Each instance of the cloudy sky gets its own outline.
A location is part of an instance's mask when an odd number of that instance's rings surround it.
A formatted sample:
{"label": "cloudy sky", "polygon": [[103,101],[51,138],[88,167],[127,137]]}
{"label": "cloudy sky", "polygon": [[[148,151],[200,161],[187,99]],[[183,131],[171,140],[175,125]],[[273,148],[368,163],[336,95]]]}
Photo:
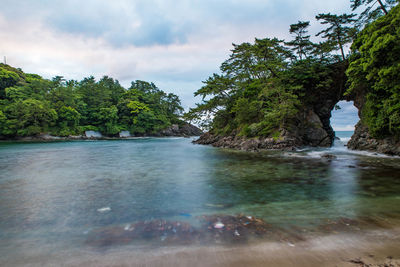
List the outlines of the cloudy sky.
{"label": "cloudy sky", "polygon": [[[313,19],[317,13],[338,13],[349,12],[349,0],[245,0],[102,0],[62,0],[0,0],[0,56],[6,56],[8,64],[22,68],[25,72],[36,73],[48,78],[60,75],[68,79],[80,79],[92,75],[98,78],[107,75],[119,80],[124,87],[129,87],[131,81],[139,79],[154,82],[160,89],[180,95],[186,110],[201,100],[193,98],[193,92],[200,88],[204,80],[214,72],[218,72],[220,64],[229,56],[232,43],[251,42],[254,38],[273,37],[289,39],[288,26],[300,20],[311,20],[310,34],[316,34],[321,26]],[[357,120],[356,109],[349,103],[344,103],[341,110],[335,118],[334,127],[338,130],[352,127]]]}

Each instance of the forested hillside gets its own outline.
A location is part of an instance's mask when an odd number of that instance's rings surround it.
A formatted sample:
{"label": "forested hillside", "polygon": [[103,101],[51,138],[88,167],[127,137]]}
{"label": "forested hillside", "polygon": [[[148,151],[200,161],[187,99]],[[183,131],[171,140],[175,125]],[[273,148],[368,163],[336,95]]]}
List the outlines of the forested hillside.
{"label": "forested hillside", "polygon": [[42,133],[49,133],[59,136],[64,136],[81,134],[86,130],[96,130],[107,136],[114,136],[123,130],[127,130],[134,134],[140,135],[156,133],[172,124],[179,124],[183,122],[178,119],[183,110],[179,97],[173,93],[168,94],[157,88],[155,84],[143,81],[133,81],[128,89],[123,88],[118,81],[106,76],[97,82],[94,77],[85,78],[81,81],[71,80],[67,81],[58,76],[51,80],[45,79],[35,74],[29,74],[5,64],[0,64],[0,136],[8,137],[33,136]]}

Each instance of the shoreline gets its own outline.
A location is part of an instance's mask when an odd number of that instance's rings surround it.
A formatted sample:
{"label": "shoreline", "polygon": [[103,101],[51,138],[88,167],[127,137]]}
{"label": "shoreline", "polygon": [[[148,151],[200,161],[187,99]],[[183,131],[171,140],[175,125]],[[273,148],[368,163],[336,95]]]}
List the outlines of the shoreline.
{"label": "shoreline", "polygon": [[[264,138],[258,137],[250,138],[234,136],[224,136],[214,135],[208,132],[199,137],[199,138],[193,141],[194,144],[205,145],[210,145],[214,147],[232,149],[240,151],[256,152],[269,151],[297,151],[306,147],[319,148],[327,148],[332,147],[335,145],[329,146],[311,146],[303,144],[295,138],[289,138],[285,137],[276,139],[272,138]],[[391,149],[387,150],[383,150],[374,146],[369,146],[357,147],[353,145],[346,145],[349,151],[356,151],[363,152],[378,153],[386,156],[399,157],[400,155],[400,149],[399,151]],[[348,142],[350,143],[355,141],[351,137]],[[398,149],[394,145],[392,148]]]}
{"label": "shoreline", "polygon": [[43,254],[43,250],[32,253],[24,253],[22,257],[18,257],[0,260],[0,263],[15,266],[52,266],[62,264],[66,266],[193,266],[290,266],[308,267],[319,266],[365,266],[386,266],[393,267],[400,266],[400,229],[372,231],[360,234],[333,234],[317,237],[293,244],[281,242],[267,242],[234,246],[215,245],[211,246],[199,246],[193,245],[183,246],[161,247],[150,249],[131,246],[119,246],[104,250],[89,249],[85,248],[56,252],[58,254]]}
{"label": "shoreline", "polygon": [[34,136],[28,137],[15,138],[5,139],[0,139],[0,143],[4,142],[43,142],[66,141],[87,141],[110,140],[134,140],[144,138],[187,138],[198,137],[196,136],[179,135],[171,136],[167,136],[151,135],[145,135],[147,136],[142,136],[120,137],[95,137],[77,136],[61,137],[57,136],[41,137],[43,136],[35,137]]}

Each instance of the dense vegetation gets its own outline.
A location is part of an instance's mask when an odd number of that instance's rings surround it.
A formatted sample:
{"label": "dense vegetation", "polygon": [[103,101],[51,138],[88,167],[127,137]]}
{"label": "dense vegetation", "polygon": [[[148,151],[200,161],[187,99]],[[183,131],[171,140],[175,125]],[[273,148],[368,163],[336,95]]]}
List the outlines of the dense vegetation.
{"label": "dense vegetation", "polygon": [[347,72],[349,79],[350,89],[349,93],[355,93],[366,92],[366,101],[362,111],[362,120],[368,127],[371,134],[377,137],[383,137],[388,135],[400,137],[400,6],[395,6],[389,13],[370,24],[359,34],[352,46],[353,54],[350,59],[350,64]]}
{"label": "dense vegetation", "polygon": [[141,81],[132,82],[129,89],[124,89],[118,81],[106,76],[97,82],[93,77],[85,78],[79,82],[72,80],[66,81],[61,77],[56,77],[51,80],[44,79],[37,74],[28,74],[4,64],[0,64],[0,136],[11,137],[36,135],[42,133],[50,133],[54,135],[63,136],[82,134],[86,130],[96,130],[106,135],[111,136],[117,135],[121,130],[128,130],[134,134],[153,134],[175,123],[180,123],[179,117],[183,110],[178,96],[166,93],[159,89],[152,83]]}
{"label": "dense vegetation", "polygon": [[[233,45],[232,54],[220,67],[221,74],[214,74],[205,81],[204,86],[194,94],[202,97],[203,101],[184,115],[187,119],[197,121],[210,129],[212,133],[220,135],[238,135],[250,137],[259,136],[278,136],[283,129],[288,128],[300,111],[312,101],[312,96],[324,89],[333,87],[338,76],[345,78],[345,71],[349,61],[349,56],[344,47],[355,39],[352,49],[354,54],[350,57],[351,66],[348,72],[351,88],[359,87],[361,83],[372,90],[367,97],[371,107],[367,110],[366,121],[374,133],[378,133],[374,124],[384,123],[383,133],[394,133],[400,129],[399,74],[399,32],[398,7],[390,9],[396,3],[393,1],[379,2],[378,8],[373,9],[374,4],[372,0],[351,0],[352,9],[365,7],[357,19],[355,14],[320,14],[315,17],[325,28],[317,34],[324,40],[314,44],[307,33],[310,23],[304,20],[290,26],[290,32],[294,38],[287,42],[275,38],[255,39],[255,43],[243,43],[239,45]],[[361,33],[356,30],[380,16],[384,16],[365,28]],[[345,88],[340,88],[340,92],[344,94]]]}

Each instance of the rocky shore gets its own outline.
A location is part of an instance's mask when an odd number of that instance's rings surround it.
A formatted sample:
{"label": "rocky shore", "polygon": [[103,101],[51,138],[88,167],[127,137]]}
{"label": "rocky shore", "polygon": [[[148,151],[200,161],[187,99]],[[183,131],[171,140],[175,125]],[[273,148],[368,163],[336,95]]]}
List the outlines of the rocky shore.
{"label": "rocky shore", "polygon": [[320,115],[312,109],[303,109],[286,127],[277,131],[277,136],[271,137],[258,137],[250,138],[234,134],[227,136],[218,135],[210,132],[201,135],[199,139],[193,142],[197,144],[210,145],[217,147],[229,148],[248,151],[271,150],[294,150],[297,148],[305,146],[324,147],[330,147],[333,143],[334,137],[334,133],[329,123],[328,124],[324,123]]}
{"label": "rocky shore", "polygon": [[203,131],[197,127],[191,124],[187,123],[186,124],[180,125],[174,124],[166,129],[162,130],[160,133],[155,135],[156,136],[199,136],[203,134]]}
{"label": "rocky shore", "polygon": [[95,136],[86,134],[73,136],[72,135],[64,137],[55,136],[45,133],[35,136],[20,137],[10,138],[0,136],[0,140],[7,141],[61,141],[84,140],[107,140],[126,139],[140,137],[184,137],[199,136],[203,134],[202,130],[195,126],[191,124],[185,123],[187,124],[180,125],[174,124],[158,133],[153,134],[149,135],[137,135],[121,136],[123,135],[115,136],[103,136],[99,133]]}
{"label": "rocky shore", "polygon": [[385,154],[392,155],[400,156],[400,141],[393,137],[389,137],[382,139],[376,139],[371,136],[368,131],[368,128],[360,122],[355,126],[355,131],[353,135],[347,145],[349,149],[357,150],[361,150],[372,151]]}
{"label": "rocky shore", "polygon": [[[256,137],[252,138],[240,136],[235,133],[228,136],[217,135],[210,132],[201,135],[199,139],[193,142],[197,144],[210,145],[217,147],[229,148],[248,151],[271,150],[271,149],[284,150],[294,150],[298,148],[306,146],[317,147],[331,147],[335,138],[335,134],[330,124],[331,112],[339,100],[353,101],[359,112],[360,119],[365,103],[365,92],[361,90],[354,92],[350,95],[344,95],[344,86],[339,83],[330,90],[323,90],[316,95],[309,97],[316,100],[310,106],[299,111],[295,118],[287,124],[284,128],[279,130],[279,134],[276,138],[266,137]],[[393,137],[388,137],[381,139],[373,138],[370,134],[368,128],[361,121],[356,125],[354,133],[347,145],[349,149],[375,152],[390,155],[400,156],[400,139]]]}
{"label": "rocky shore", "polygon": [[208,132],[200,136],[200,138],[194,141],[195,144],[210,145],[215,146],[213,147],[229,148],[248,151],[271,150],[293,150],[300,145],[296,139],[288,138],[287,137],[274,139],[275,138],[249,138],[234,136],[225,136],[214,135]]}

